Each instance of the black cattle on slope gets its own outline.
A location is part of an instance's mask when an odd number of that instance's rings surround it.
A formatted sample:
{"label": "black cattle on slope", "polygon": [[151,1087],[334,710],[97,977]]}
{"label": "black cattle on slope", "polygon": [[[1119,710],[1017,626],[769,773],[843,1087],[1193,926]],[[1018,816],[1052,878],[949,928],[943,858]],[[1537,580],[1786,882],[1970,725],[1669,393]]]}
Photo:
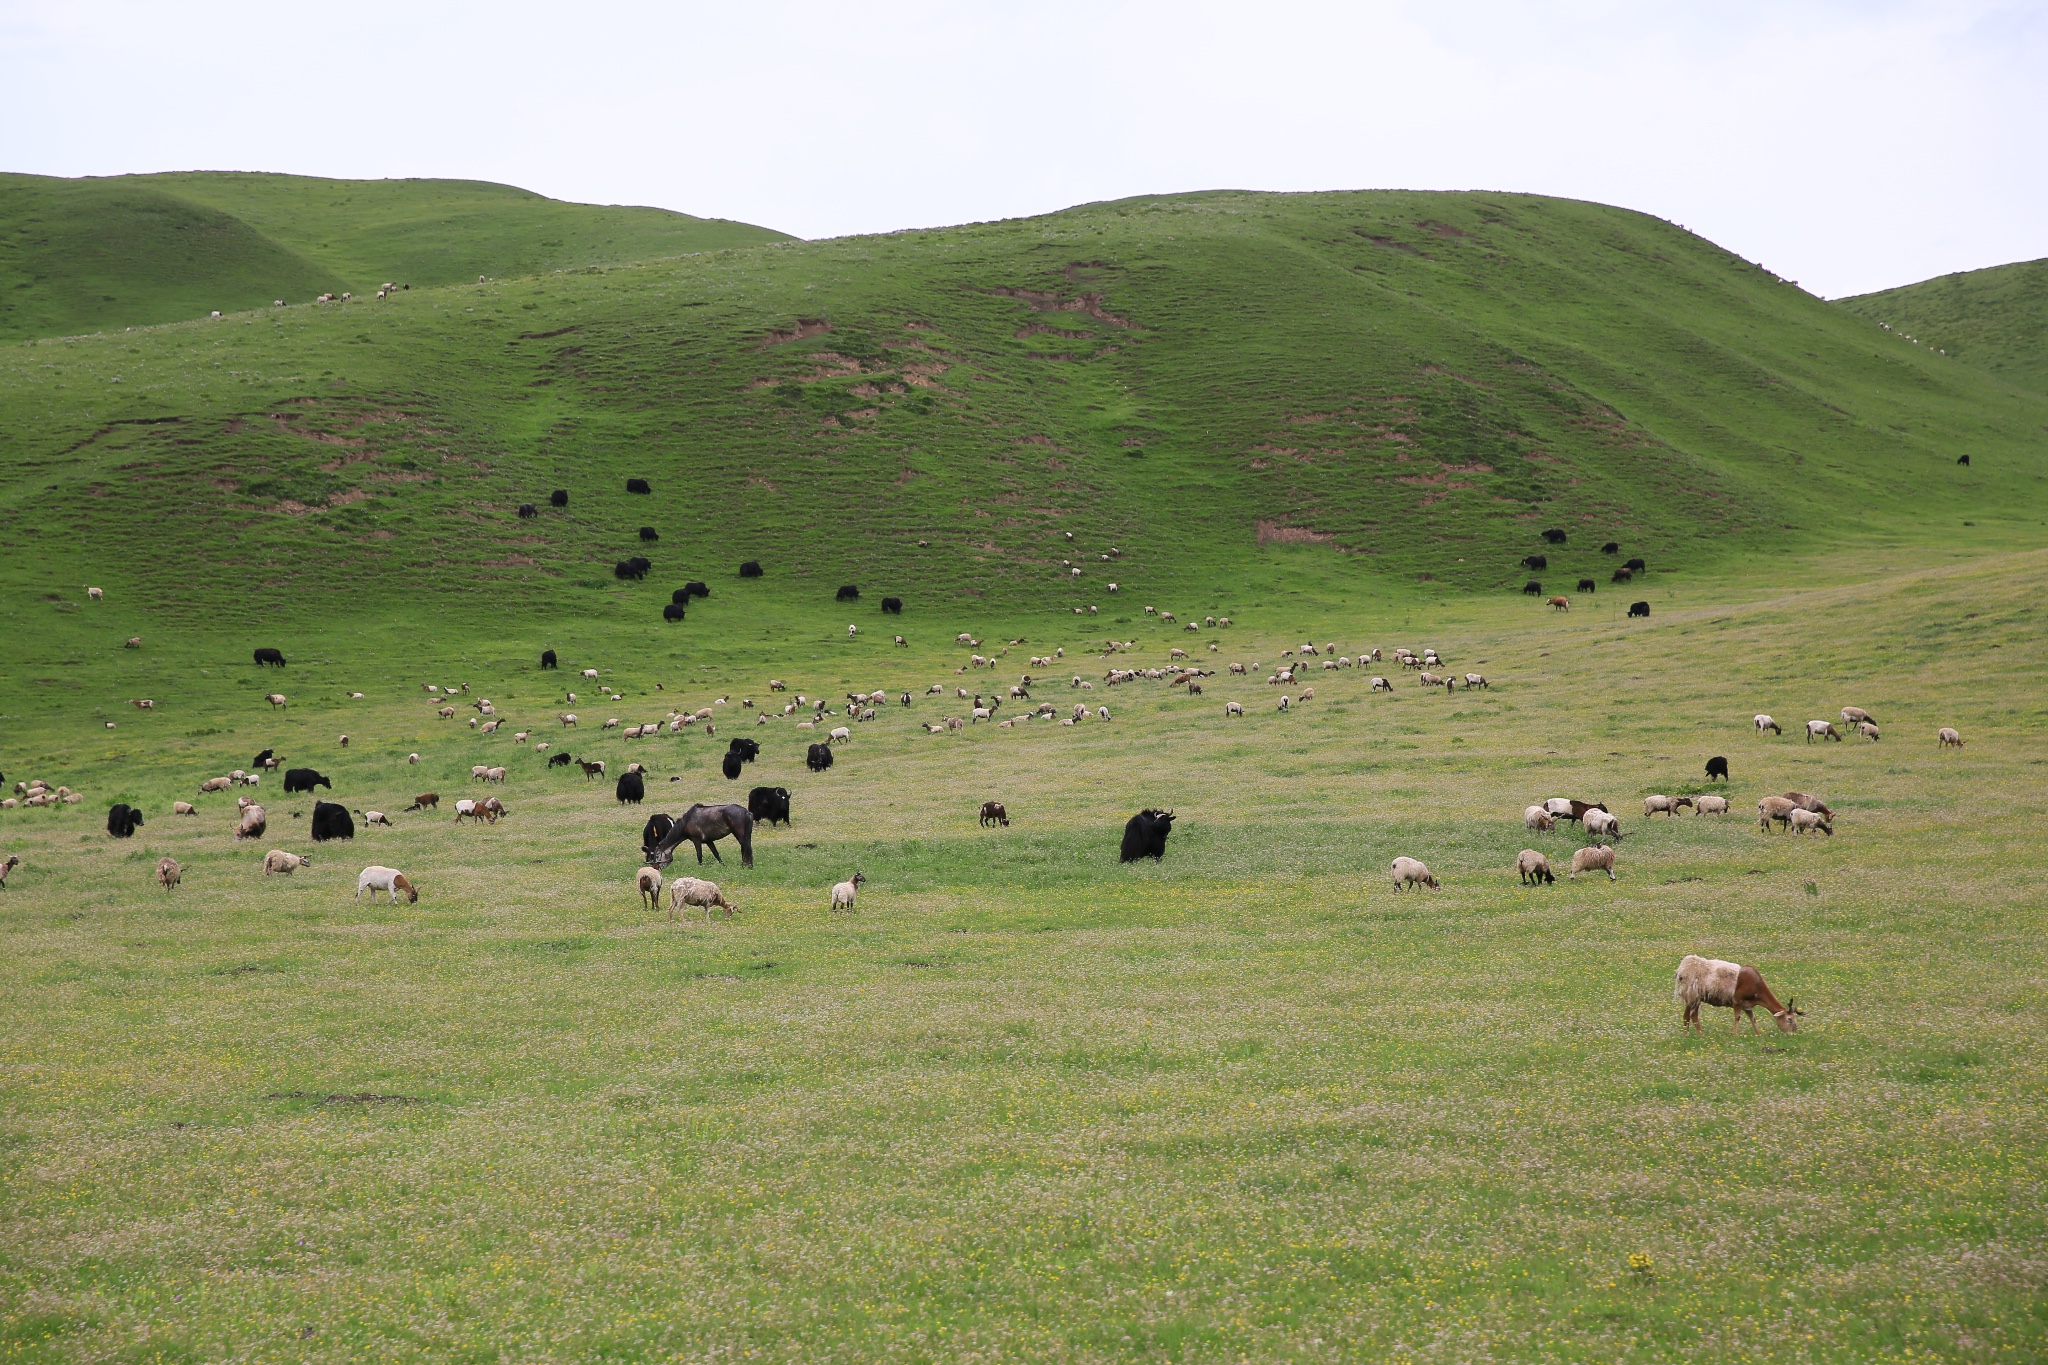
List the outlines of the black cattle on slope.
{"label": "black cattle on slope", "polygon": [[683,591],[694,597],[708,598],[710,594],[709,585],[702,581],[691,581],[685,585]]}
{"label": "black cattle on slope", "polygon": [[835,600],[843,602],[858,599],[860,594],[857,585],[847,584],[838,588]]}
{"label": "black cattle on slope", "polygon": [[1627,583],[1632,581],[1633,575],[1632,571],[1624,568],[1615,570],[1611,576],[1611,581],[1617,583]]}
{"label": "black cattle on slope", "polygon": [[671,604],[687,607],[692,594],[687,586],[674,590],[671,597]]}
{"label": "black cattle on slope", "polygon": [[764,576],[761,564],[757,561],[750,560],[742,563],[738,575],[743,578],[758,578]]}
{"label": "black cattle on slope", "polygon": [[662,612],[664,620],[672,623],[683,621],[686,617],[686,611],[683,605],[672,601],[664,605]]}
{"label": "black cattle on slope", "polygon": [[643,557],[636,556],[619,562],[614,567],[615,577],[621,580],[632,580],[637,581],[643,579],[651,568],[651,562]]}
{"label": "black cattle on slope", "polygon": [[651,486],[645,478],[627,478],[626,483],[626,492],[633,494],[651,494]]}
{"label": "black cattle on slope", "polygon": [[559,508],[566,507],[569,501],[569,495],[566,489],[555,489],[550,496],[550,502],[552,506]]}
{"label": "black cattle on slope", "polygon": [[1625,561],[1623,568],[1635,572],[1645,571],[1646,567],[1644,559],[1637,557]]}
{"label": "black cattle on slope", "polygon": [[558,669],[558,660],[556,651],[552,649],[543,650],[540,660],[540,668],[545,669]]}
{"label": "black cattle on slope", "polygon": [[117,803],[110,807],[107,820],[107,833],[116,838],[131,838],[135,828],[144,824],[143,812],[131,807],[124,803]]}
{"label": "black cattle on slope", "polygon": [[829,744],[813,742],[807,747],[806,764],[809,770],[815,773],[829,769],[834,764],[834,754]]}
{"label": "black cattle on slope", "polygon": [[724,776],[729,780],[736,780],[741,774],[744,762],[740,754],[729,750],[723,757],[721,766]]}
{"label": "black cattle on slope", "polygon": [[758,821],[774,824],[790,825],[790,794],[787,789],[779,787],[756,787],[750,791],[748,799],[748,811]]}
{"label": "black cattle on slope", "polygon": [[570,766],[575,761],[570,754],[563,752],[554,754],[547,760],[547,768]]}
{"label": "black cattle on slope", "polygon": [[1587,578],[1581,578],[1577,584],[1576,590],[1580,592],[1596,592],[1596,587],[1595,579]]}
{"label": "black cattle on slope", "polygon": [[1729,778],[1728,760],[1723,756],[1715,756],[1708,759],[1705,770],[1707,778],[1711,780],[1716,778],[1725,781]]}
{"label": "black cattle on slope", "polygon": [[882,599],[881,608],[885,613],[900,615],[903,609],[903,603],[901,597],[887,596]]}
{"label": "black cattle on slope", "polygon": [[1527,595],[1541,595],[1542,591],[1542,586],[1539,580],[1528,580],[1521,591]]}
{"label": "black cattle on slope", "polygon": [[1543,538],[1551,544],[1562,544],[1567,542],[1569,536],[1563,529],[1551,528],[1542,532]]}
{"label": "black cattle on slope", "polygon": [[517,514],[521,519],[529,519],[537,516],[537,506],[529,502],[518,505]]}
{"label": "black cattle on slope", "polygon": [[1524,558],[1521,562],[1522,566],[1529,569],[1539,571],[1547,569],[1547,556],[1540,554],[1533,554]]}
{"label": "black cattle on slope", "polygon": [[1971,457],[1967,454],[1963,454],[1957,459],[1956,463],[1961,466],[1968,466],[1971,462]]}
{"label": "black cattle on slope", "polygon": [[744,762],[754,761],[759,756],[760,748],[759,743],[748,737],[735,737],[729,743],[728,752],[738,753]]}
{"label": "black cattle on slope", "polygon": [[332,789],[331,781],[311,768],[293,768],[286,770],[283,789],[288,794],[313,791],[316,787],[323,786]]}
{"label": "black cattle on slope", "polygon": [[638,804],[644,799],[645,793],[644,782],[641,772],[626,772],[618,779],[615,788],[615,797],[618,802]]}
{"label": "black cattle on slope", "polygon": [[334,839],[352,839],[354,835],[354,823],[347,808],[339,804],[316,800],[310,830],[311,838],[318,843]]}
{"label": "black cattle on slope", "polygon": [[1120,861],[1127,863],[1147,857],[1162,860],[1174,818],[1174,812],[1148,808],[1133,816],[1126,825],[1121,848]]}
{"label": "black cattle on slope", "polygon": [[638,532],[639,539],[644,542],[657,542],[660,538],[657,528],[649,526],[641,526]]}
{"label": "black cattle on slope", "polygon": [[1646,618],[1650,616],[1650,604],[1646,601],[1638,601],[1631,604],[1628,610],[1629,617],[1641,617]]}
{"label": "black cattle on slope", "polygon": [[254,661],[259,666],[268,665],[278,667],[286,667],[286,659],[278,649],[270,647],[260,647],[254,650]]}

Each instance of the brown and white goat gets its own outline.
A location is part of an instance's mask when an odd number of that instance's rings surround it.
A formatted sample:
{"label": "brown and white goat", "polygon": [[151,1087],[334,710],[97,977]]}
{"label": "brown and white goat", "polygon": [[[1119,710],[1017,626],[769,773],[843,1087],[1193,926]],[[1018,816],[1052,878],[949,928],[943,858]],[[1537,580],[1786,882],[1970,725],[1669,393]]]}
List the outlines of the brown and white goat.
{"label": "brown and white goat", "polygon": [[1754,1018],[1755,1007],[1763,1006],[1783,1033],[1797,1032],[1797,1018],[1804,1015],[1789,998],[1782,1006],[1756,969],[1731,962],[1688,955],[1682,959],[1675,972],[1674,999],[1683,1006],[1682,1024],[1701,1032],[1700,1007],[1704,1004],[1733,1010],[1736,1030],[1746,1016],[1754,1032],[1760,1032]]}

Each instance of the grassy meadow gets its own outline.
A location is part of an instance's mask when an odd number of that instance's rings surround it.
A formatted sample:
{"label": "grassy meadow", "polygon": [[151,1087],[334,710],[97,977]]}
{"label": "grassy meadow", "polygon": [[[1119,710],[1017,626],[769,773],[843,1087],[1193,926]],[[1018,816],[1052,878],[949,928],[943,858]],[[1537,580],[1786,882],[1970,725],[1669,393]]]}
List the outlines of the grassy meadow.
{"label": "grassy meadow", "polygon": [[[52,604],[7,702],[8,780],[37,774],[87,791],[86,805],[0,814],[0,846],[23,857],[0,899],[8,1211],[0,1232],[0,1359],[19,1360],[2029,1360],[2043,1353],[2042,846],[2042,551],[1931,563],[1928,552],[1659,589],[1647,623],[1606,592],[1562,615],[1521,599],[1277,603],[1192,635],[1134,611],[1118,663],[1274,661],[1292,643],[1434,647],[1493,687],[1445,697],[1389,663],[1395,694],[1369,694],[1370,669],[1311,673],[1316,697],[1282,716],[1264,679],[1213,678],[1199,699],[1148,681],[1105,688],[1098,621],[957,607],[897,619],[722,580],[686,623],[702,646],[593,622],[555,675],[533,666],[540,641],[437,628],[428,602],[399,630],[302,630],[285,671],[172,639],[122,651],[123,602]],[[794,792],[795,825],[759,834],[756,869],[712,868],[739,918],[677,925],[636,905],[638,810],[510,740],[439,719],[421,683],[462,684],[571,753],[649,763],[655,810],[775,783]],[[807,696],[1013,681],[1026,654],[1067,648],[1037,698],[1109,705],[1112,721],[924,734],[955,698],[884,707],[817,777],[800,764],[811,730],[743,723],[773,675]],[[266,747],[327,772],[346,805],[392,811],[399,826],[314,848],[273,788],[269,838],[237,847],[225,799],[194,788]],[[1752,962],[1808,1012],[1798,1035],[1680,1031],[1670,970],[1689,951]],[[1558,793],[1606,800],[1623,818],[1619,877],[1521,888],[1513,855],[1533,845],[1562,865],[1581,839],[1525,832],[1520,807]],[[472,762],[508,763],[507,819],[483,829],[399,810],[418,789],[462,796]],[[1834,838],[1758,834],[1754,798],[1796,786],[1837,808]],[[1733,814],[1644,821],[1640,796],[1698,790],[1711,753],[1731,758]],[[1120,823],[1143,803],[1180,813],[1164,863],[1119,866]],[[726,697],[716,737],[592,733]],[[1809,747],[1796,730],[1851,703],[1881,718],[1884,740]],[[423,889],[418,906],[354,903],[354,872],[372,860],[406,869]],[[997,672],[962,673],[956,628],[1015,645]],[[1428,860],[1444,890],[1396,895],[1384,872],[1396,853]],[[764,756],[731,784],[715,763],[730,734],[762,738]],[[113,798],[149,811],[131,844],[99,827]],[[859,868],[868,878],[855,914],[828,912],[826,888]],[[264,847],[314,855],[293,879],[261,876]],[[554,724],[564,686],[581,693],[577,731]],[[976,827],[986,798],[1008,802],[1010,829]],[[186,867],[174,893],[150,882],[161,855]],[[586,665],[627,699],[594,703]],[[1754,738],[1756,709],[1795,733]]]}

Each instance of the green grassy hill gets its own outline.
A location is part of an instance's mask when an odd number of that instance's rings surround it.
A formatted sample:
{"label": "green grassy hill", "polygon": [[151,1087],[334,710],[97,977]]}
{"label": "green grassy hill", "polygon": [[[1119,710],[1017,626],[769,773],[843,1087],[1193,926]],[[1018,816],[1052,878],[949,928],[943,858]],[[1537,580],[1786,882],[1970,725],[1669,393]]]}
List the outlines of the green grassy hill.
{"label": "green grassy hill", "polygon": [[2048,394],[2048,258],[1947,275],[1894,289],[1838,300],[1839,306],[1863,318],[1887,325],[1907,343],[1943,351],[2020,387]]}
{"label": "green grassy hill", "polygon": [[387,281],[436,286],[488,275],[518,276],[789,239],[771,230],[655,209],[567,204],[509,186],[480,182],[433,180],[347,181],[275,174],[189,172],[71,180],[27,175],[0,175],[0,339],[58,335],[159,323],[266,305],[278,297],[300,304],[323,292],[372,290]]}

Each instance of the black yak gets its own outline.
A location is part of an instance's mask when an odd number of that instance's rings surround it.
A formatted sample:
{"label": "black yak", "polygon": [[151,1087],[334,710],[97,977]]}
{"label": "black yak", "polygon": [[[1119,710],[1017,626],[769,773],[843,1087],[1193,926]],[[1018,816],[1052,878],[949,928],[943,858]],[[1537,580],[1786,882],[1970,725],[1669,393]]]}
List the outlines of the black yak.
{"label": "black yak", "polygon": [[1603,544],[1601,548],[1601,552],[1607,554],[1615,554],[1619,552],[1619,547],[1618,542],[1609,541]]}
{"label": "black yak", "polygon": [[1576,591],[1583,592],[1596,592],[1596,587],[1595,579],[1590,578],[1581,578],[1577,583]]}
{"label": "black yak", "polygon": [[1542,586],[1539,580],[1528,580],[1521,591],[1527,595],[1542,595]]}
{"label": "black yak", "polygon": [[1554,545],[1566,543],[1568,539],[1567,533],[1563,529],[1551,528],[1542,532],[1543,538],[1549,543]]}
{"label": "black yak", "polygon": [[1522,567],[1539,571],[1547,569],[1547,556],[1540,554],[1533,554],[1524,558],[1521,562]]}
{"label": "black yak", "polygon": [[131,807],[124,803],[117,803],[110,808],[107,820],[107,833],[116,838],[126,838],[131,837],[135,829],[144,823],[143,813],[139,810]]}
{"label": "black yak", "polygon": [[753,762],[759,755],[760,747],[757,741],[744,737],[736,737],[729,742],[728,751],[739,754],[743,762]]}
{"label": "black yak", "polygon": [[269,665],[282,668],[286,666],[286,659],[278,649],[270,647],[261,647],[254,650],[254,661],[259,666]]}
{"label": "black yak", "polygon": [[663,619],[671,623],[683,621],[687,615],[684,605],[672,601],[664,606],[662,610]]}
{"label": "black yak", "polygon": [[545,669],[554,669],[558,668],[557,652],[551,648],[543,651],[540,660],[540,668]]}
{"label": "black yak", "polygon": [[649,526],[641,526],[638,532],[639,539],[644,542],[657,542],[660,538],[656,528]]}
{"label": "black yak", "polygon": [[806,766],[814,773],[829,769],[834,764],[834,755],[829,743],[821,743],[813,742],[808,747],[806,758]]}
{"label": "black yak", "polygon": [[626,483],[626,491],[631,494],[651,494],[651,486],[645,478],[627,478]]}
{"label": "black yak", "polygon": [[1127,863],[1148,857],[1158,860],[1162,859],[1174,817],[1174,812],[1148,808],[1133,816],[1126,825],[1121,848],[1120,861]]}
{"label": "black yak", "polygon": [[1646,618],[1650,616],[1650,604],[1646,601],[1638,601],[1631,604],[1628,610],[1629,617],[1641,617]]}
{"label": "black yak", "polygon": [[847,584],[838,588],[835,600],[841,602],[857,600],[860,594],[857,585]]}
{"label": "black yak", "polygon": [[521,519],[529,519],[537,516],[537,506],[529,502],[518,505],[517,514]]}
{"label": "black yak", "polygon": [[555,489],[550,496],[550,504],[557,508],[567,507],[569,500],[568,490],[563,489]]}
{"label": "black yak", "polygon": [[744,762],[740,754],[735,751],[728,751],[723,757],[721,766],[724,776],[729,780],[736,780],[741,774]]}
{"label": "black yak", "polygon": [[318,843],[334,839],[352,839],[355,833],[353,820],[347,808],[339,804],[316,800],[312,816],[310,831],[311,838]]}
{"label": "black yak", "polygon": [[759,822],[790,825],[790,793],[783,787],[755,787],[750,791],[747,804],[750,814]]}
{"label": "black yak", "polygon": [[891,596],[882,598],[881,607],[884,613],[900,615],[903,609],[903,603],[901,597]]}
{"label": "black yak", "polygon": [[312,792],[316,787],[323,786],[332,789],[331,780],[311,768],[293,768],[286,770],[283,787],[285,793]]}
{"label": "black yak", "polygon": [[643,775],[638,772],[626,772],[617,780],[615,791],[616,800],[621,803],[632,803],[637,804],[644,799],[645,793]]}
{"label": "black yak", "polygon": [[758,578],[763,576],[762,566],[758,561],[750,560],[741,564],[739,574],[743,578]]}

